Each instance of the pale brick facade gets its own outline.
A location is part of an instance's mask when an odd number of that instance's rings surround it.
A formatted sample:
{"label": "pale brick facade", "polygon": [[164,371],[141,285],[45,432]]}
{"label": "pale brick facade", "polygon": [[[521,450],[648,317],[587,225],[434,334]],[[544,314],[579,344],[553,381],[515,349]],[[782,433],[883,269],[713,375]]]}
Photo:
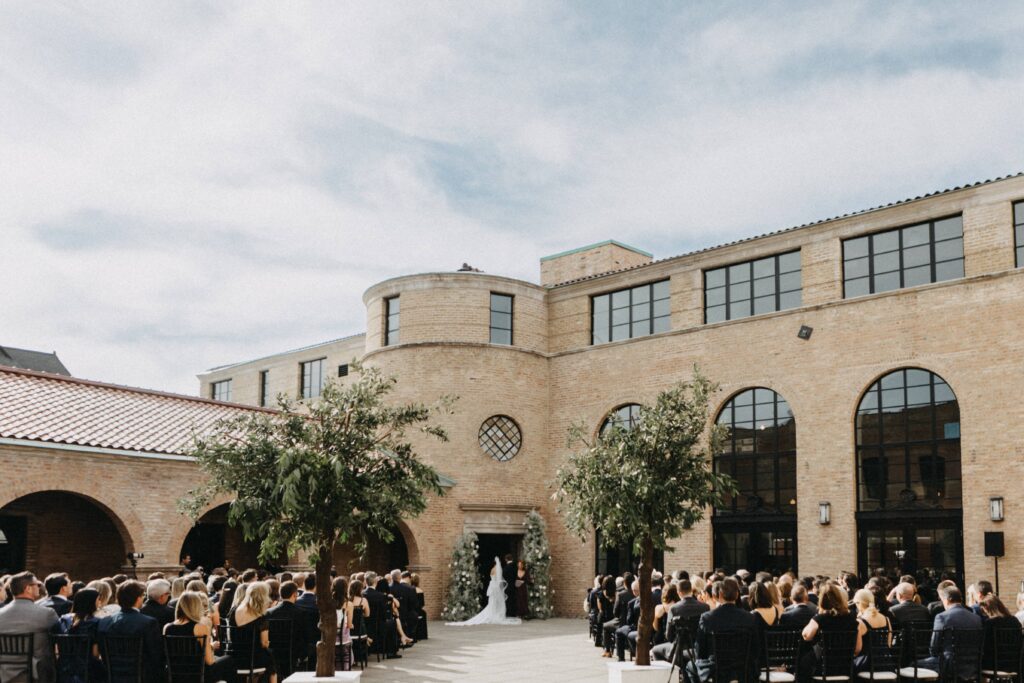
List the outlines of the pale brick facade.
{"label": "pale brick facade", "polygon": [[[232,401],[256,404],[259,372],[269,370],[274,390],[296,395],[301,362],[323,357],[330,372],[355,356],[399,378],[396,398],[429,402],[446,393],[459,396],[454,415],[444,418],[450,443],[421,442],[422,456],[456,483],[419,518],[407,521],[401,529],[410,565],[421,573],[432,614],[438,613],[453,541],[466,529],[497,535],[516,530],[526,510],[536,507],[549,522],[558,612],[575,614],[595,570],[595,540],[581,542],[567,533],[551,499],[550,482],[567,457],[566,430],[579,421],[596,431],[612,410],[627,403],[643,403],[677,381],[688,379],[695,364],[722,386],[713,405],[716,414],[738,393],[756,386],[773,390],[788,402],[796,421],[796,472],[794,562],[802,575],[865,567],[863,536],[873,523],[929,525],[930,509],[894,509],[887,522],[858,511],[856,412],[866,390],[880,378],[900,368],[921,368],[942,377],[958,400],[963,510],[942,513],[962,540],[962,569],[966,581],[992,577],[992,560],[983,556],[983,531],[1006,532],[1006,555],[1000,565],[1004,592],[1024,575],[1024,508],[1015,492],[1024,470],[1018,425],[1024,416],[1024,342],[1019,327],[1024,315],[1024,269],[1015,268],[1013,203],[1024,200],[1024,177],[1014,176],[659,261],[624,245],[607,243],[542,261],[541,285],[480,273],[445,273],[396,277],[366,291],[367,327],[364,335],[200,374],[200,395],[209,396],[212,382],[232,379]],[[955,215],[962,216],[964,277],[844,300],[843,239]],[[801,303],[795,308],[711,324],[704,323],[704,274],[711,269],[796,250],[800,251]],[[593,298],[616,290],[669,279],[670,313],[669,331],[607,343],[591,344]],[[186,530],[169,509],[153,509],[154,502],[126,504],[108,485],[106,506],[150,548],[165,547],[169,562]],[[715,563],[715,525],[709,517],[675,543],[676,552],[665,557],[665,569],[704,570]],[[497,462],[482,451],[477,439],[481,423],[492,415],[509,415],[521,429],[522,448],[509,462]],[[489,344],[490,293],[514,296],[513,345]],[[384,346],[385,299],[400,299],[400,344]],[[119,462],[82,470],[84,476],[115,483],[125,468],[157,466]],[[190,475],[176,478],[190,464],[166,463],[172,477],[158,481],[162,491],[181,490]],[[1006,521],[990,522],[988,501],[993,495],[1005,498]],[[818,523],[818,503],[830,503],[831,524]],[[798,339],[797,332],[804,325],[814,328],[810,340]],[[43,480],[18,491],[48,490]]]}

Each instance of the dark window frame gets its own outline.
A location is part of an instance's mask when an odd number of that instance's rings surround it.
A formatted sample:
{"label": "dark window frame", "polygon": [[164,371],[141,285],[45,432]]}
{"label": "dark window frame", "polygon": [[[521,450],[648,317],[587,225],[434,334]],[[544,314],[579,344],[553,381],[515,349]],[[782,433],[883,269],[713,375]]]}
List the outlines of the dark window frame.
{"label": "dark window frame", "polygon": [[[489,295],[489,343],[510,346],[514,344],[514,325],[515,303],[515,296],[513,295],[500,292],[491,291]],[[505,311],[499,311],[494,308],[494,301],[495,297],[500,297],[508,300],[509,310],[507,313],[509,317],[509,328],[494,326],[493,314],[498,313],[505,314]],[[508,332],[508,341],[495,341],[495,331]]]}
{"label": "dark window frame", "polygon": [[1015,268],[1019,268],[1024,267],[1024,199],[1013,203],[1012,208],[1014,232]]}
{"label": "dark window frame", "polygon": [[[841,247],[843,292],[843,299],[855,298],[931,284],[959,279],[966,277],[964,247],[963,213],[957,213],[884,229],[869,233],[861,234],[842,239]],[[924,266],[905,266],[905,250],[925,245],[916,245],[904,246],[904,231],[908,229],[928,225],[929,238],[927,244],[929,248],[929,282],[917,284],[906,284],[906,275],[908,270]],[[895,288],[876,291],[876,257],[875,242],[877,237],[895,233],[897,237],[897,246],[895,250],[878,252],[879,256],[892,253],[898,254],[898,265],[896,271],[888,270],[877,274],[884,275],[897,272],[899,276],[899,285]],[[960,219],[960,236],[936,241],[935,224],[956,218]],[[961,241],[961,249],[959,258],[936,260],[936,245],[957,240]],[[957,278],[937,279],[937,265],[960,261],[963,274]],[[863,238],[867,238],[868,250],[866,257],[847,258],[846,254],[847,244]],[[867,258],[868,274],[854,278],[847,278],[848,262],[861,258]],[[848,295],[849,281],[864,280],[868,281],[868,292],[863,294]]]}
{"label": "dark window frame", "polygon": [[[748,318],[803,307],[802,288],[802,249],[798,248],[761,257],[702,270],[702,282],[704,325]],[[740,281],[749,283],[749,297],[733,302],[730,295],[732,269],[746,265],[750,273],[746,281]],[[769,278],[773,280],[774,309],[767,311],[755,312],[755,301],[770,295],[756,296],[754,289],[755,281]],[[723,270],[725,278],[723,285],[709,289],[714,290],[722,289],[724,293],[724,303],[708,306],[708,275]],[[754,264],[769,259],[773,260],[773,276],[755,277]],[[799,272],[801,285],[795,289],[782,290],[782,276]],[[782,272],[780,268],[781,258],[797,253],[799,266],[796,270]],[[782,295],[798,293],[800,300],[795,306],[782,307]],[[708,316],[709,308],[716,309],[724,306],[725,316],[722,320],[709,321]],[[733,305],[742,301],[749,302],[749,313],[742,315],[734,315]]]}
{"label": "dark window frame", "polygon": [[[658,280],[590,296],[591,346],[644,337],[671,331],[671,278],[663,278]],[[628,326],[629,335],[619,339],[613,339],[614,318],[612,305],[614,296],[624,292],[628,293],[628,304],[624,307],[629,313],[627,322],[619,324]],[[608,298],[607,313],[607,339],[598,342],[596,333],[597,299]],[[643,306],[644,302],[634,303],[634,295],[637,291],[647,288],[647,318],[633,318],[635,307]],[[655,316],[655,302],[668,301],[668,310],[664,315]],[[666,296],[655,299],[654,295],[656,285],[666,284]],[[646,319],[647,331],[634,334],[633,327]],[[667,321],[666,329],[655,330],[656,320]]]}
{"label": "dark window frame", "polygon": [[269,399],[269,369],[259,371],[259,407],[266,407]]}
{"label": "dark window frame", "polygon": [[629,430],[633,428],[640,419],[640,414],[643,408],[642,404],[631,402],[618,405],[606,414],[599,426],[598,431],[598,436],[602,435],[611,427],[617,427]]}
{"label": "dark window frame", "polygon": [[[401,314],[400,295],[384,298],[383,342],[383,346],[390,346],[400,343],[400,312]],[[395,324],[392,327],[392,320]]]}
{"label": "dark window frame", "polygon": [[[232,392],[232,378],[228,378],[228,379],[211,382],[210,395],[211,400],[227,402],[231,402]],[[222,388],[227,389],[223,393],[226,395],[219,395]]]}
{"label": "dark window frame", "polygon": [[[299,393],[300,399],[305,400],[316,398],[320,396],[326,380],[324,372],[326,365],[326,357],[318,358],[300,362],[299,367]],[[318,364],[320,378],[319,385],[315,388],[316,394],[313,393],[313,371],[314,364]],[[307,374],[307,368],[310,370]]]}

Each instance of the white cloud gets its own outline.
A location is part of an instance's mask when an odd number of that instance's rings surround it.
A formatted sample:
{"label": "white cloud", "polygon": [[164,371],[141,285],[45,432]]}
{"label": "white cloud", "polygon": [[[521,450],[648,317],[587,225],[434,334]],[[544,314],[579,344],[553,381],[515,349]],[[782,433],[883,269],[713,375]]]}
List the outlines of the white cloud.
{"label": "white cloud", "polygon": [[610,237],[657,250],[661,256],[1020,169],[1024,143],[1018,132],[1023,12],[1015,5],[991,6],[984,13],[956,5],[839,3],[792,12],[786,5],[707,10],[536,3],[246,3],[164,7],[40,2],[0,7],[0,287],[0,343],[57,350],[78,375],[193,393],[195,371],[363,330],[362,290],[381,279],[410,272],[456,269],[464,260],[488,271],[534,280],[538,256]]}

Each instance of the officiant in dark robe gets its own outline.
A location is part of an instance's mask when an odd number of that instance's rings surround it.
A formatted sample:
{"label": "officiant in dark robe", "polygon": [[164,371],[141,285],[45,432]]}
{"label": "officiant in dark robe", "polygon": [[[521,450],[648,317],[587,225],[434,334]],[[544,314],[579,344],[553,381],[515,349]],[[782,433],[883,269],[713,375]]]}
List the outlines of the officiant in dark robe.
{"label": "officiant in dark robe", "polygon": [[517,603],[515,586],[516,576],[516,566],[511,554],[506,554],[504,558],[504,564],[502,568],[502,577],[505,583],[506,609],[506,614],[509,618],[517,616]]}

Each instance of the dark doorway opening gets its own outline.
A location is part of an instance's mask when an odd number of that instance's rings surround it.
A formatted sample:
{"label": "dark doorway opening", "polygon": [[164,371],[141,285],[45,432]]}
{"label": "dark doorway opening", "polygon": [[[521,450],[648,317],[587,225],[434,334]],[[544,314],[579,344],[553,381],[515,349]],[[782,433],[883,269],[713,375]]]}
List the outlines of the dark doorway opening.
{"label": "dark doorway opening", "polygon": [[905,514],[901,519],[873,519],[866,515],[860,515],[858,534],[859,565],[858,570],[863,577],[879,574],[895,577],[905,574],[913,575],[925,590],[933,589],[942,578],[950,578],[963,585],[964,568],[963,553],[963,529],[961,516],[929,519],[920,513],[915,518]]}
{"label": "dark doorway opening", "polygon": [[795,521],[783,521],[763,522],[731,520],[727,522],[714,520],[714,566],[730,573],[743,569],[753,572],[765,571],[778,575],[791,570],[797,572],[797,529]]}
{"label": "dark doorway opening", "polygon": [[2,515],[0,519],[0,574],[14,574],[25,570],[27,531],[27,521],[25,517]]}
{"label": "dark doorway opening", "polygon": [[482,580],[481,606],[486,605],[486,591],[490,578],[490,572],[494,565],[495,556],[499,558],[504,566],[506,553],[512,555],[514,563],[519,558],[522,535],[514,534],[478,534],[478,567]]}
{"label": "dark doorway opening", "polygon": [[[629,571],[635,575],[637,573],[641,558],[632,548],[627,546],[614,548],[607,548],[602,545],[601,534],[599,530],[595,535],[596,554],[595,559],[595,574],[621,576],[624,572]],[[663,572],[672,571],[672,569],[664,567],[664,551],[654,550],[653,568]]]}
{"label": "dark doorway opening", "polygon": [[195,569],[201,567],[207,572],[216,567],[232,567],[241,571],[247,568],[256,568],[263,567],[275,569],[287,559],[281,557],[277,563],[269,565],[259,563],[258,557],[260,545],[258,541],[246,541],[241,529],[228,524],[229,504],[224,504],[209,511],[201,517],[189,532],[180,550],[180,558],[187,554],[191,556],[190,568]]}
{"label": "dark doorway opening", "polygon": [[181,550],[181,556],[189,555],[191,559],[190,568],[202,567],[208,570],[223,566],[225,558],[225,524],[199,522],[188,533]]}

